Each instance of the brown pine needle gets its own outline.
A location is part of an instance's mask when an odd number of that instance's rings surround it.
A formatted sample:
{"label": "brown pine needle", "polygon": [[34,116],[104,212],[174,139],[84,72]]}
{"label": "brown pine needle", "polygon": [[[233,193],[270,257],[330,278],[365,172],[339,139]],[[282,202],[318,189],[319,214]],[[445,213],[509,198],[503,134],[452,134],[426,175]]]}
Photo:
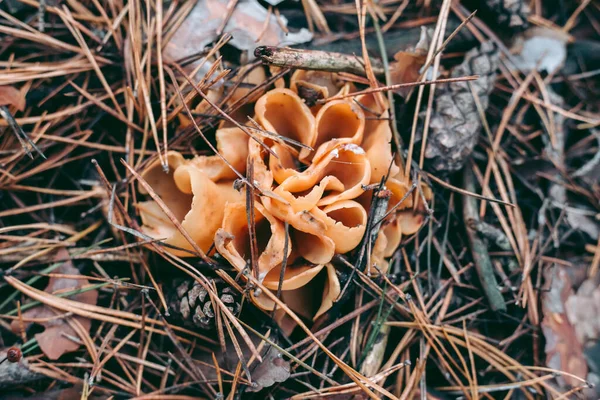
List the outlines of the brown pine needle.
{"label": "brown pine needle", "polygon": [[386,91],[395,90],[402,88],[410,87],[421,86],[432,84],[439,84],[459,82],[476,80],[480,77],[476,75],[471,75],[473,76],[468,76],[456,78],[441,79],[428,81],[389,85],[390,86],[382,86],[374,88],[367,89],[360,91],[344,94],[333,96],[326,99],[316,101],[319,103],[321,103],[352,97],[354,97],[366,94],[377,93]]}

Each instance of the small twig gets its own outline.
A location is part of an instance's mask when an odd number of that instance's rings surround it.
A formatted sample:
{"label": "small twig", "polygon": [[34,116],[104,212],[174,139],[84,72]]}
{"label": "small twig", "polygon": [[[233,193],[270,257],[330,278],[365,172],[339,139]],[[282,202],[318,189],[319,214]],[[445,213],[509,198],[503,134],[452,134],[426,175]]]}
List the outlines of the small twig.
{"label": "small twig", "polygon": [[23,149],[30,158],[33,159],[33,156],[30,149],[27,144],[28,143],[30,147],[38,153],[42,158],[46,159],[44,154],[28,136],[17,122],[13,116],[10,112],[7,106],[0,106],[0,115],[6,120],[18,139]]}
{"label": "small twig", "polygon": [[[279,281],[276,295],[278,299],[281,299],[282,288],[286,269],[288,261],[289,239],[289,225],[288,221],[285,221],[284,228],[284,242],[283,257],[279,279]],[[276,310],[276,306],[271,313],[272,318]]]}
{"label": "small twig", "polygon": [[[256,228],[255,206],[254,199],[255,194],[252,186],[247,184],[246,193],[246,208],[248,231],[251,254],[251,269],[257,279],[263,279],[259,277],[258,264],[258,246]],[[247,176],[250,182],[254,182],[254,165],[251,157],[248,157],[247,161]]]}
{"label": "small twig", "polygon": [[354,277],[356,270],[363,270],[368,259],[371,251],[379,233],[380,228],[385,216],[391,194],[388,190],[384,189],[385,176],[372,196],[372,203],[369,212],[369,217],[367,223],[367,227],[360,248],[357,260],[349,278],[337,299],[342,299]]}
{"label": "small twig", "polygon": [[[482,286],[485,294],[490,304],[491,309],[495,311],[506,311],[506,305],[495,278],[494,271],[485,242],[478,236],[477,232],[473,229],[471,221],[480,222],[476,201],[473,197],[467,196],[463,196],[463,214],[469,243],[473,260]],[[475,188],[473,172],[470,168],[465,168],[463,175],[465,189],[470,192],[474,192]]]}
{"label": "small twig", "polygon": [[511,251],[512,248],[508,239],[505,233],[500,229],[483,221],[473,219],[466,221],[468,227],[478,232],[481,236],[490,240],[494,242],[497,246],[503,250],[507,251]]}
{"label": "small twig", "polygon": [[[296,49],[287,47],[264,46],[260,46],[255,49],[254,55],[262,60],[264,64],[274,65],[280,67],[288,67],[307,70],[316,70],[328,72],[344,72],[364,76],[366,75],[364,66],[355,55],[315,50]],[[385,70],[382,63],[372,59],[371,61],[373,72],[377,75],[381,76],[385,75]]]}
{"label": "small twig", "polygon": [[449,183],[444,181],[436,176],[426,172],[427,177],[439,184],[451,190],[464,195],[479,199],[502,204],[513,208],[517,207],[514,204],[497,199],[481,195],[476,193],[470,192],[467,190],[454,186]]}
{"label": "small twig", "polygon": [[232,15],[238,2],[238,0],[229,0],[228,4],[227,5],[227,13],[221,24],[217,30],[215,35],[219,36],[222,34]]}
{"label": "small twig", "polygon": [[[393,135],[394,143],[396,147],[396,159],[399,166],[404,167],[404,160],[402,156],[403,147],[403,142],[397,127],[397,124],[395,106],[394,95],[392,91],[388,91],[387,96],[389,105],[390,125]],[[385,83],[389,86],[393,84],[384,38],[377,18],[373,18],[373,22],[381,56],[385,75]],[[398,7],[402,9],[402,6]]]}
{"label": "small twig", "polygon": [[41,33],[45,32],[45,24],[46,4],[46,0],[40,0],[39,3],[37,17],[38,15],[38,29]]}
{"label": "small twig", "polygon": [[342,94],[327,98],[318,100],[317,103],[321,104],[335,100],[375,93],[392,90],[395,90],[408,87],[431,85],[432,84],[441,84],[461,82],[471,81],[479,79],[479,75],[471,75],[462,77],[442,79],[427,81],[405,83],[366,89],[361,91],[354,92],[346,94]]}

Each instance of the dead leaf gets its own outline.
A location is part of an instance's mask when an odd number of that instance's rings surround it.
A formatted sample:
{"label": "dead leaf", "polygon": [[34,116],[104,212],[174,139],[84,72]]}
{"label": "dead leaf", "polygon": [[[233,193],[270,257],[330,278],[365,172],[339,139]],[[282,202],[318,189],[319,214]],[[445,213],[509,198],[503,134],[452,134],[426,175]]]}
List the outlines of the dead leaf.
{"label": "dead leaf", "polygon": [[0,86],[0,106],[14,106],[17,110],[22,111],[25,109],[25,96],[17,89],[11,86]]}
{"label": "dead leaf", "polygon": [[[240,0],[236,5],[232,14],[224,29],[224,33],[230,33],[232,37],[230,44],[243,51],[247,51],[250,58],[254,57],[253,52],[254,48],[261,45],[290,45],[307,42],[312,39],[312,34],[304,28],[296,33],[286,33],[281,26],[287,26],[287,19],[281,15],[279,19],[273,15],[269,15],[268,11],[255,0]],[[216,33],[222,24],[228,12],[227,7],[229,0],[199,0],[165,47],[164,56],[166,61],[173,61],[188,57],[202,52],[206,46],[216,39]],[[210,63],[206,63],[196,76],[201,77],[210,69]],[[202,61],[200,60],[186,66],[186,71],[191,71]],[[268,16],[269,21],[265,30],[265,22]]]}
{"label": "dead leaf", "polygon": [[[62,313],[46,305],[42,305],[23,312],[23,318],[49,319],[39,324],[46,328],[42,333],[37,333],[35,337],[43,353],[51,360],[56,360],[64,354],[78,349],[81,345],[71,340],[66,336],[78,336],[77,332],[72,328],[69,322],[77,321],[88,333],[92,324],[90,319],[77,316],[50,319]],[[48,293],[71,291],[89,285],[89,281],[85,279],[75,279],[60,277],[51,277],[45,290]],[[95,290],[91,290],[68,297],[69,299],[92,305],[96,305],[99,292]],[[65,262],[52,273],[58,274],[81,275],[70,260]],[[69,254],[66,249],[60,249],[56,256],[57,260],[69,259]],[[11,329],[16,333],[20,331],[21,325],[19,320],[14,320],[11,324]],[[24,328],[26,329],[33,323],[25,321]]]}
{"label": "dead leaf", "polygon": [[524,72],[528,72],[534,69],[541,72],[545,71],[549,73],[553,73],[563,66],[565,62],[567,54],[567,44],[569,40],[569,35],[559,30],[541,27],[536,27],[528,30],[521,36],[517,38],[511,50],[515,55],[514,59],[516,68]]}
{"label": "dead leaf", "polygon": [[[405,83],[416,82],[420,75],[420,70],[426,62],[426,56],[415,53],[402,51],[394,54],[395,63],[390,64],[390,75],[392,84],[401,84]],[[411,88],[402,88],[397,90],[401,95],[405,95]]]}
{"label": "dead leaf", "polygon": [[565,303],[566,313],[571,324],[573,325],[578,341],[585,346],[591,344],[600,339],[600,287],[593,279],[587,279],[579,288],[576,294],[571,294]]}
{"label": "dead leaf", "polygon": [[[565,304],[573,294],[569,276],[563,268],[557,267],[557,269],[548,269],[545,274],[546,282],[550,282],[550,288],[542,297],[543,320],[541,325],[546,341],[545,349],[547,366],[556,370],[568,372],[585,380],[589,371],[583,352],[583,346],[577,337],[576,330],[567,315]],[[579,386],[581,382],[568,376],[559,376],[556,381],[562,386]]]}
{"label": "dead leaf", "polygon": [[278,382],[283,382],[289,378],[290,374],[290,363],[284,360],[281,353],[274,346],[268,346],[269,348],[263,357],[263,361],[257,365],[251,373],[252,380],[256,384],[248,391],[259,391],[266,387],[269,387]]}
{"label": "dead leaf", "polygon": [[[392,84],[400,84],[414,82],[418,80],[421,73],[421,68],[425,65],[427,51],[429,46],[429,40],[427,30],[423,27],[421,31],[421,35],[419,41],[414,48],[411,47],[403,51],[397,52],[394,56],[395,61],[390,63],[390,76]],[[413,88],[403,88],[396,91],[398,94],[405,96]]]}
{"label": "dead leaf", "polygon": [[[250,375],[255,386],[247,388],[250,391],[259,391],[276,383],[286,381],[290,375],[290,363],[283,359],[282,355],[274,346],[264,343],[261,352],[262,362],[255,361],[250,366]],[[227,368],[235,367],[238,363],[239,359],[232,343],[228,340],[225,353],[219,350],[214,353],[219,366]],[[204,353],[199,358],[203,363],[198,365],[208,380],[217,378],[213,364],[213,360],[210,354]],[[245,343],[240,343],[241,350],[246,361],[250,359],[252,355]],[[251,332],[248,332],[254,344],[258,347],[263,340]],[[271,343],[280,344],[276,336],[267,334]]]}

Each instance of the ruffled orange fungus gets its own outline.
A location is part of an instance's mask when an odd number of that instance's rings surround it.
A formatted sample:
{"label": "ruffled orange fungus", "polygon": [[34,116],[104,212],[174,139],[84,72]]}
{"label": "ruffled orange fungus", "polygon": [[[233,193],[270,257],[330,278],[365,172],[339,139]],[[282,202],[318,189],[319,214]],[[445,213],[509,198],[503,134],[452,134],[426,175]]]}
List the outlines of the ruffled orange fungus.
{"label": "ruffled orange fungus", "polygon": [[[329,309],[340,293],[340,285],[332,260],[335,255],[350,252],[360,244],[365,232],[372,193],[364,190],[366,185],[378,183],[387,175],[386,188],[392,193],[388,208],[397,207],[384,221],[370,259],[381,270],[387,270],[386,259],[394,253],[403,236],[415,233],[424,221],[424,206],[417,190],[396,206],[411,187],[402,170],[393,160],[387,104],[383,96],[365,95],[329,101],[304,101],[308,94],[318,100],[355,91],[352,84],[343,82],[333,73],[297,71],[292,75],[290,88],[278,87],[263,94],[254,105],[253,119],[262,130],[233,127],[222,127],[216,131],[218,155],[186,159],[176,151],[168,154],[170,173],[165,175],[158,160],[144,170],[143,177],[166,204],[201,249],[206,252],[213,248],[239,271],[249,268],[268,289],[277,292],[283,263],[286,265],[281,288],[283,301],[296,313],[310,319],[317,318]],[[138,203],[144,233],[183,250],[168,250],[179,256],[190,256],[191,246],[154,201]],[[248,223],[245,188],[234,190],[235,171],[245,175],[252,164],[257,259],[252,263],[250,234]],[[264,310],[272,310],[275,304],[265,295],[253,295],[253,301]],[[432,196],[429,188],[422,186],[426,199]]]}

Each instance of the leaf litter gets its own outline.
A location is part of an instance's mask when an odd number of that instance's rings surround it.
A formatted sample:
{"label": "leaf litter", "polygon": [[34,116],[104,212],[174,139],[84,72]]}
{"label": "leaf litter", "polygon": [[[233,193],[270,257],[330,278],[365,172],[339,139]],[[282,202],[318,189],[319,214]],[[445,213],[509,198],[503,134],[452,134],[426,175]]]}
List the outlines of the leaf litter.
{"label": "leaf litter", "polygon": [[[198,58],[187,65],[186,70],[191,72],[202,63],[200,56],[210,44],[218,39],[218,30],[225,22],[224,31],[231,35],[230,44],[238,49],[247,53],[249,58],[253,57],[254,49],[261,45],[288,46],[306,42],[311,40],[313,35],[305,28],[292,32],[286,28],[287,22],[286,18],[282,16],[277,17],[273,14],[268,12],[257,0],[240,0],[227,20],[229,0],[201,0],[196,2],[194,6],[184,20],[171,36],[164,49],[165,60],[173,62],[191,57]],[[208,62],[201,67],[195,75],[199,78],[203,77],[209,70],[212,63]]]}
{"label": "leaf litter", "polygon": [[[50,360],[56,360],[66,353],[76,351],[81,345],[72,338],[79,338],[82,332],[89,335],[91,325],[91,320],[87,318],[65,314],[46,305],[34,307],[22,313],[22,317],[13,321],[10,326],[13,332],[26,331],[35,321],[44,327],[44,331],[34,335],[39,347]],[[65,275],[69,277],[51,277],[44,291],[54,295],[59,295],[88,287],[90,282],[86,279],[76,279],[80,272],[74,266],[66,249],[62,249],[55,254],[57,259],[66,259],[53,273]],[[86,304],[96,305],[98,297],[98,290],[88,290],[66,297],[72,300]],[[82,329],[77,329],[77,325]]]}

